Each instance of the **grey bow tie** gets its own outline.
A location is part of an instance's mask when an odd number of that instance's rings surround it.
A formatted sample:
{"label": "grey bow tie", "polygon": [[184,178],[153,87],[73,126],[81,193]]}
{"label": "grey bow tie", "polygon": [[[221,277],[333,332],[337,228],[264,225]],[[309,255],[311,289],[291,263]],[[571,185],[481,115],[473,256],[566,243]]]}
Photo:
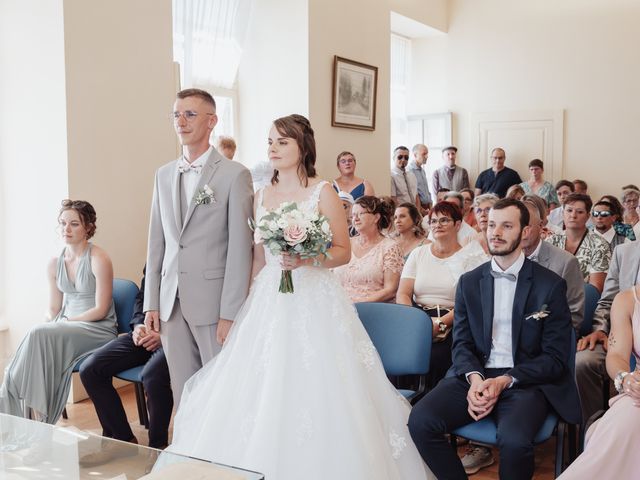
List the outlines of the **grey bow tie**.
{"label": "grey bow tie", "polygon": [[502,278],[515,282],[517,279],[515,274],[509,273],[500,272],[492,270],[490,270],[491,275],[496,279]]}
{"label": "grey bow tie", "polygon": [[196,172],[194,173],[198,174],[201,172],[203,165],[198,165],[190,164],[186,161],[182,160],[179,165],[178,168],[179,173],[187,173],[191,171]]}

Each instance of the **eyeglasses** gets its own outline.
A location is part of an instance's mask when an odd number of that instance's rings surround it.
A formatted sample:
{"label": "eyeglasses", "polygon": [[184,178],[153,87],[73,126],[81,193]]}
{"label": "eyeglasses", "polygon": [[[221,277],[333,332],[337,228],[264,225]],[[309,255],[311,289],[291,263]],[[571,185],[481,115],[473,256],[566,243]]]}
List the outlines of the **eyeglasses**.
{"label": "eyeglasses", "polygon": [[397,158],[403,160],[407,160],[409,159],[409,155],[397,155]]}
{"label": "eyeglasses", "polygon": [[440,225],[441,226],[445,226],[453,222],[453,219],[452,219],[448,217],[441,217],[439,218],[433,218],[429,219],[429,222],[428,222],[430,226]]}
{"label": "eyeglasses", "polygon": [[608,211],[594,211],[593,210],[592,215],[594,218],[603,217],[603,218],[608,217],[612,215],[612,212]]}
{"label": "eyeglasses", "polygon": [[475,209],[475,213],[478,215],[483,214],[483,213],[488,215],[491,209],[491,207],[479,208],[479,207]]}
{"label": "eyeglasses", "polygon": [[368,214],[372,214],[372,213],[367,211],[364,211],[360,212],[352,212],[352,217],[358,217],[358,218],[364,215]]}
{"label": "eyeglasses", "polygon": [[355,163],[355,160],[353,159],[347,158],[349,159],[340,159],[339,163],[342,164],[348,164]]}
{"label": "eyeglasses", "polygon": [[[183,112],[175,111],[170,114],[170,118],[175,122],[177,122],[181,116],[186,120],[185,121],[189,123],[194,121],[198,117],[199,113],[194,111],[187,110]],[[214,113],[203,113],[209,116],[215,115]]]}

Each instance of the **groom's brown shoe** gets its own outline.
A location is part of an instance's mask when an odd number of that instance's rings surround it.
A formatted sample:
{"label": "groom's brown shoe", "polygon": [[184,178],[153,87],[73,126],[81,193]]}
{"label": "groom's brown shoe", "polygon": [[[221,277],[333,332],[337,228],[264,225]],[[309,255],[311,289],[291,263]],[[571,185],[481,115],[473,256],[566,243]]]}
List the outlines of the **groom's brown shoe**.
{"label": "groom's brown shoe", "polygon": [[137,438],[133,437],[129,442],[122,442],[114,441],[107,443],[101,450],[83,456],[79,461],[79,465],[84,468],[92,467],[108,463],[116,459],[134,456],[138,455],[138,448],[130,444],[138,444]]}

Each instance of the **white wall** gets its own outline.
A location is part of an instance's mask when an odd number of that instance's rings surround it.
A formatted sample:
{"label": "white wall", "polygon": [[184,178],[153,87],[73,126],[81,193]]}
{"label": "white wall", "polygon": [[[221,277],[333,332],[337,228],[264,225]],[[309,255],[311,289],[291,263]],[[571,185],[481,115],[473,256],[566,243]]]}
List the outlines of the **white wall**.
{"label": "white wall", "polygon": [[249,167],[268,160],[267,155],[267,138],[272,121],[276,118],[294,113],[309,116],[309,60],[308,55],[309,33],[308,4],[307,0],[255,0],[253,7],[238,74],[238,93],[239,131],[237,136],[238,150],[236,158]]}
{"label": "white wall", "polygon": [[[636,148],[632,142],[640,121],[640,98],[637,93],[640,82],[640,65],[635,47],[640,43],[640,31],[636,28],[640,17],[640,3],[629,0],[567,0],[560,2],[549,0],[454,0],[450,2],[448,35],[416,41],[413,46],[413,114],[452,110],[454,114],[454,141],[459,147],[458,158],[462,164],[469,166],[469,123],[471,112],[527,111],[565,109],[564,177],[571,179],[579,177],[588,181],[592,196],[617,192],[622,184],[640,181],[640,173],[635,156]],[[472,164],[472,175],[478,173]]]}
{"label": "white wall", "polygon": [[0,170],[0,216],[4,241],[0,246],[0,316],[10,328],[0,339],[0,363],[13,352],[29,327],[43,321],[48,299],[48,287],[45,274],[47,261],[60,253],[63,244],[57,239],[56,221],[61,200],[68,197],[89,200],[98,212],[98,234],[94,240],[111,254],[116,275],[138,281],[145,258],[148,221],[154,169],[175,157],[175,138],[169,117],[175,92],[171,34],[171,0],[63,0],[4,0],[0,5]]}
{"label": "white wall", "polygon": [[0,5],[0,130],[0,211],[2,234],[4,242],[0,251],[0,315],[10,327],[8,349],[6,339],[1,342],[0,361],[8,356],[30,326],[43,320],[48,294],[45,272],[48,259],[59,252],[56,229],[56,218],[61,199],[67,196],[67,177],[63,5],[61,0],[4,0]]}

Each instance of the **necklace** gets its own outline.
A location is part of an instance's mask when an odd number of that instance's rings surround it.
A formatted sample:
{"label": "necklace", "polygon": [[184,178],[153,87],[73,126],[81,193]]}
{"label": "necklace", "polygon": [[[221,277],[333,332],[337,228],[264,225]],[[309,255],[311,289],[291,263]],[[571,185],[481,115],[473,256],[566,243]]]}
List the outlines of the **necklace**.
{"label": "necklace", "polygon": [[380,236],[377,237],[374,242],[369,243],[364,237],[358,235],[357,239],[357,243],[361,248],[365,249],[369,249],[371,248],[380,242],[384,237]]}

